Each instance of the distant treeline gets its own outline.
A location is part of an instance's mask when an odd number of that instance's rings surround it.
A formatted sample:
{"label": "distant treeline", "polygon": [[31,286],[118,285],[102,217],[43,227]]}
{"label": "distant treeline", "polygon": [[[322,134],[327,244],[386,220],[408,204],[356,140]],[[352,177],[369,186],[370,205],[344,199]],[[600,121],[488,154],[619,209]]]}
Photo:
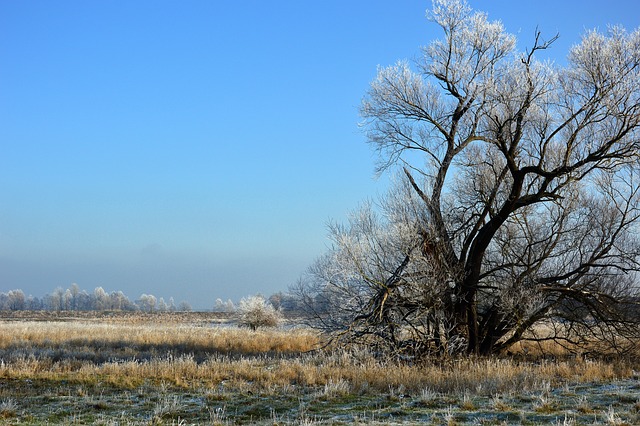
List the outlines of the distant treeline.
{"label": "distant treeline", "polygon": [[39,298],[31,295],[27,296],[21,289],[11,290],[6,293],[0,291],[0,310],[41,310],[60,311],[64,310],[73,311],[105,311],[109,310],[130,311],[143,311],[147,312],[160,311],[192,311],[191,305],[184,300],[176,305],[172,297],[166,302],[162,297],[158,298],[150,294],[142,294],[137,300],[131,301],[121,290],[108,293],[101,287],[97,287],[90,293],[81,289],[75,283],[65,290],[60,287],[56,288],[52,293]]}
{"label": "distant treeline", "polygon": [[[284,312],[298,312],[301,305],[296,297],[292,295],[279,292],[273,294],[267,298],[264,299],[277,310]],[[232,300],[223,301],[223,300],[219,298],[214,302],[213,311],[216,312],[231,313],[236,312],[237,307]],[[259,295],[260,297],[264,296]]]}

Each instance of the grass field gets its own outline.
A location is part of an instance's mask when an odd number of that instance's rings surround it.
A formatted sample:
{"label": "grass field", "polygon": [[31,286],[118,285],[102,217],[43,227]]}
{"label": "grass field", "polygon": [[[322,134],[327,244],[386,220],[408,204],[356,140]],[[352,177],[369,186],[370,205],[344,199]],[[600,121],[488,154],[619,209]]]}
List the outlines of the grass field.
{"label": "grass field", "polygon": [[235,327],[228,319],[212,313],[139,314],[77,313],[5,313],[0,319],[0,424],[197,425],[255,424],[270,425],[355,424],[478,424],[482,425],[527,424],[589,425],[594,424],[627,425],[640,424],[640,361],[617,359],[607,361],[568,357],[542,358],[467,359],[427,362],[416,365],[382,362],[364,351],[319,350],[319,335],[291,323],[280,329],[252,331]]}

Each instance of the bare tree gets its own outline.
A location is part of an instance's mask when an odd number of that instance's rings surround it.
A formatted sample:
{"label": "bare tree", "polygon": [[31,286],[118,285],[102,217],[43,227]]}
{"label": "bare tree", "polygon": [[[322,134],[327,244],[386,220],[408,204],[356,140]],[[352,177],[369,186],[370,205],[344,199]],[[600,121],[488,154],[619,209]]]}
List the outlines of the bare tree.
{"label": "bare tree", "polygon": [[355,215],[347,226],[332,226],[333,249],[315,264],[296,289],[316,325],[348,341],[362,341],[396,351],[489,354],[499,352],[524,339],[551,339],[571,346],[599,344],[622,351],[630,348],[640,333],[639,292],[636,277],[640,245],[636,237],[638,231],[640,176],[640,30],[631,33],[614,26],[605,35],[591,30],[571,50],[565,67],[539,61],[536,54],[551,47],[556,36],[546,41],[536,32],[531,49],[524,52],[515,51],[515,37],[506,33],[500,22],[490,22],[484,13],[473,13],[463,0],[435,0],[429,18],[443,29],[444,37],[428,45],[415,65],[404,62],[380,70],[361,107],[367,139],[380,155],[379,171],[398,169],[400,181],[377,213],[368,205]]}

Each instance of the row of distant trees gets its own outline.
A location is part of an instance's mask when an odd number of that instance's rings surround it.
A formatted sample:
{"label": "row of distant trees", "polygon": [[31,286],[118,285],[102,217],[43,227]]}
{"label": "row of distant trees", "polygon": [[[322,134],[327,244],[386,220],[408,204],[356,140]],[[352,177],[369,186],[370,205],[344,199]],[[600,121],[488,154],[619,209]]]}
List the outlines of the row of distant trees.
{"label": "row of distant trees", "polygon": [[[6,292],[0,292],[0,311],[40,310],[55,311],[131,311],[154,312],[180,312],[193,311],[191,306],[187,301],[182,301],[177,304],[172,296],[167,301],[162,297],[157,297],[151,294],[143,294],[137,299],[132,301],[121,291],[114,291],[109,293],[99,286],[91,292],[81,289],[78,284],[74,283],[66,290],[59,286],[51,293],[40,298],[30,295],[26,295],[23,290],[17,289]],[[266,303],[278,311],[294,312],[300,310],[299,298],[278,291],[267,298],[257,295]],[[213,312],[236,313],[239,307],[230,299],[224,301],[219,298],[214,301]]]}
{"label": "row of distant trees", "polygon": [[132,301],[121,291],[106,292],[102,287],[96,287],[92,293],[82,289],[75,283],[65,290],[59,286],[53,292],[40,298],[30,295],[26,295],[22,290],[18,289],[0,293],[0,310],[42,310],[59,311],[63,310],[74,311],[104,311],[108,310],[127,311],[163,312],[178,311],[192,311],[191,305],[183,300],[177,304],[171,296],[168,301],[150,294],[143,294],[136,300]]}
{"label": "row of distant trees", "polygon": [[[293,295],[280,292],[277,292],[266,298],[260,295],[255,295],[263,300],[277,311],[286,312],[296,312],[301,310],[302,306],[299,298]],[[223,301],[220,297],[215,302],[213,308],[214,312],[232,313],[236,312],[241,307],[236,305],[232,300]]]}

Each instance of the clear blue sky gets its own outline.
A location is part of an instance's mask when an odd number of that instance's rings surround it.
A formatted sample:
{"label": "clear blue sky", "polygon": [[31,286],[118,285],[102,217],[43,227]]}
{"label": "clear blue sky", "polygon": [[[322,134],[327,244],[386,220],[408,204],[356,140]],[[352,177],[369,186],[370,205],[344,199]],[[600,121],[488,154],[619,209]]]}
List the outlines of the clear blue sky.
{"label": "clear blue sky", "polygon": [[[358,127],[358,106],[378,66],[418,56],[418,48],[441,34],[424,16],[431,1],[328,0],[324,1],[142,1],[22,1],[0,0],[0,292],[18,288],[39,297],[59,286],[66,288],[75,281],[84,289],[122,290],[133,300],[143,293],[189,301],[195,308],[211,308],[216,298],[235,299],[251,294],[284,291],[327,246],[326,223],[333,219],[340,221],[363,200],[384,192],[386,178],[374,178],[375,159]],[[640,7],[638,1],[552,1],[472,0],[469,4],[504,22],[509,31],[518,34],[521,48],[530,45],[536,26],[547,35],[561,34],[549,56],[562,63],[570,45],[576,43],[585,29],[620,23],[630,30],[640,25]]]}

